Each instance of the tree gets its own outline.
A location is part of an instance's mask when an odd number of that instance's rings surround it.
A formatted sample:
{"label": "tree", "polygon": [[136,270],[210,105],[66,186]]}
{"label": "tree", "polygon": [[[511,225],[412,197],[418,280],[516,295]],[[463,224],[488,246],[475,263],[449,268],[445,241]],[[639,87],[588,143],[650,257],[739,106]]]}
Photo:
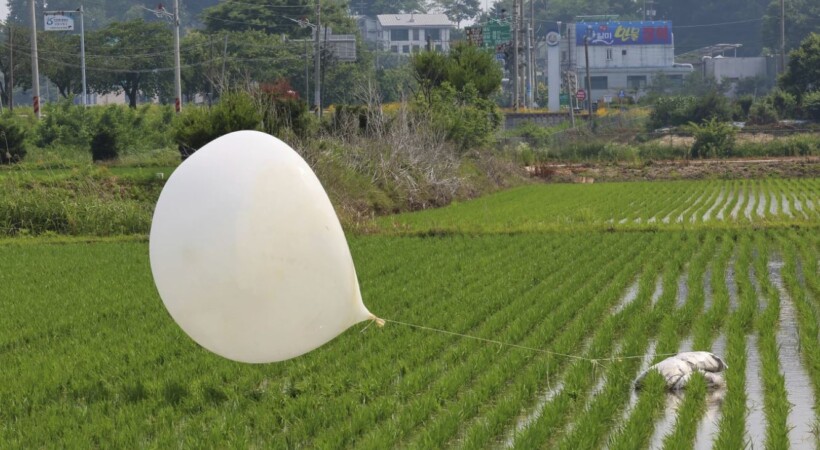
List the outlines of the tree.
{"label": "tree", "polygon": [[427,12],[424,0],[355,0],[349,5],[354,12],[359,15],[373,16],[381,14],[410,13],[413,12]]}
{"label": "tree", "polygon": [[424,52],[413,56],[411,60],[415,77],[425,96],[429,99],[432,90],[441,86],[444,82],[448,82],[458,91],[463,91],[467,85],[472,85],[476,91],[476,95],[485,100],[501,86],[502,71],[490,53],[475,46],[463,43],[458,43],[451,47],[450,53],[446,55],[435,52]]}
{"label": "tree", "polygon": [[[820,22],[820,4],[815,0],[787,0],[785,4],[785,47],[788,52],[798,47],[804,38],[813,32],[817,32]],[[763,45],[773,53],[779,53],[781,34],[781,16],[780,0],[772,0],[769,4],[765,14],[762,29],[762,35]]]}
{"label": "tree", "polygon": [[[9,100],[13,94],[13,89],[16,87],[27,89],[31,87],[30,31],[19,26],[7,26],[2,28],[2,35],[0,35],[0,39],[4,43],[3,48],[4,51],[0,51],[0,72],[3,76],[3,80],[0,84],[0,95],[3,105],[9,105]],[[11,29],[13,46],[9,50],[9,29]],[[13,77],[14,86],[10,85]],[[13,68],[11,64],[13,61]]]}
{"label": "tree", "polygon": [[815,91],[820,90],[820,34],[816,33],[811,33],[800,45],[798,48],[790,53],[787,71],[781,77],[778,82],[779,86],[784,90],[794,95],[800,101],[805,94]]}
{"label": "tree", "polygon": [[99,31],[87,35],[88,43],[87,66],[94,69],[88,71],[88,84],[94,92],[105,94],[115,92],[124,92],[131,107],[136,108],[138,95],[151,96],[171,97],[173,69],[173,48],[171,28],[166,23],[148,23],[140,20],[128,22],[114,22]]}
{"label": "tree", "polygon": [[460,23],[466,20],[474,19],[480,13],[480,5],[479,0],[440,0],[439,2],[444,12],[451,21],[456,23],[456,27],[460,28]]}
{"label": "tree", "polygon": [[46,76],[50,81],[56,85],[60,94],[64,98],[68,98],[73,95],[82,92],[82,80],[80,46],[80,35],[64,34],[60,32],[43,32],[38,34],[38,41],[40,58],[39,65],[41,74]]}

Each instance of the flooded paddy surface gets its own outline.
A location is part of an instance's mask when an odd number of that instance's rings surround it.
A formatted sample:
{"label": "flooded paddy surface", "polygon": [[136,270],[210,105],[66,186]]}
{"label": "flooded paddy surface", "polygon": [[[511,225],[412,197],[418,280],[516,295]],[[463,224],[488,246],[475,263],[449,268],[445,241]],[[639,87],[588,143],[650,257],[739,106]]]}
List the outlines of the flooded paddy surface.
{"label": "flooded paddy surface", "polygon": [[769,275],[772,283],[778,291],[780,300],[780,310],[779,327],[776,336],[779,348],[781,370],[784,376],[787,389],[788,400],[792,405],[788,418],[788,423],[791,428],[789,434],[789,440],[792,448],[814,448],[817,439],[814,433],[814,427],[817,419],[813,409],[814,401],[814,395],[808,374],[801,360],[799,338],[795,309],[783,283],[782,269],[784,264],[779,258],[773,258],[768,265]]}
{"label": "flooded paddy surface", "polygon": [[[709,390],[707,396],[706,411],[698,426],[694,449],[711,449],[718,432],[721,415],[721,409],[726,393],[726,388]],[[712,343],[711,352],[721,357],[725,357],[726,351],[726,334],[722,334]]]}
{"label": "flooded paddy surface", "polygon": [[746,426],[747,442],[750,448],[760,449],[764,448],[766,429],[766,420],[764,410],[764,390],[762,382],[762,366],[758,348],[756,335],[748,335],[746,342],[747,353],[746,378],[746,392],[747,398],[746,403],[747,409]]}

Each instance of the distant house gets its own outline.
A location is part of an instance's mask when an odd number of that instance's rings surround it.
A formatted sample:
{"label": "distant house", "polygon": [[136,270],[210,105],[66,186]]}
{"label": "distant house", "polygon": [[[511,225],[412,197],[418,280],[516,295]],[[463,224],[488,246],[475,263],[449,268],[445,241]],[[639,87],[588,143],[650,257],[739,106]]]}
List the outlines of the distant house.
{"label": "distant house", "polygon": [[[429,45],[432,50],[447,52],[450,47],[450,31],[456,27],[444,14],[386,14],[376,16],[375,30],[365,28],[362,32],[364,39],[375,39],[377,46],[380,50],[401,54],[409,54],[421,51]],[[367,21],[359,21],[361,25]]]}

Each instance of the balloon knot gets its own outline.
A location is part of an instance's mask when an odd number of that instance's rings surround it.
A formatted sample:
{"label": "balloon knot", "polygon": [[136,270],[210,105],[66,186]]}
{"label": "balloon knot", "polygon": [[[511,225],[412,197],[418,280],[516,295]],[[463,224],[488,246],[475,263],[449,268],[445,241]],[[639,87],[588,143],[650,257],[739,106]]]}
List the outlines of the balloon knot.
{"label": "balloon knot", "polygon": [[380,328],[384,327],[384,326],[386,322],[384,319],[379,318],[374,315],[371,318],[372,321]]}

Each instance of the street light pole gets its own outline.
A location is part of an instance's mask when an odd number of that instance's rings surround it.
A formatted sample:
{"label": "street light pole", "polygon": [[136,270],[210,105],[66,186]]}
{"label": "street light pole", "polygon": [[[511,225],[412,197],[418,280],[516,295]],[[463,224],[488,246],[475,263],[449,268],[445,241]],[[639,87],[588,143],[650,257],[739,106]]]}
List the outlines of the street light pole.
{"label": "street light pole", "polygon": [[36,21],[35,0],[29,0],[31,27],[31,43],[32,73],[33,103],[33,109],[38,120],[41,116],[40,107],[40,91],[39,78],[38,55],[36,29]]}
{"label": "street light pole", "polygon": [[588,91],[586,97],[589,118],[591,121],[592,115],[592,92],[590,71],[589,60],[589,27],[584,39],[585,55],[586,72],[587,88]]}
{"label": "street light pole", "polygon": [[180,28],[179,11],[179,0],[174,0],[174,12],[173,16],[174,26],[174,55],[175,69],[174,73],[175,95],[175,112],[180,113],[182,104],[181,81],[180,45],[179,28]]}
{"label": "street light pole", "polygon": [[80,14],[81,47],[82,85],[83,103],[84,107],[88,105],[87,87],[86,70],[85,48],[84,25],[84,10],[82,4],[78,10]]}
{"label": "street light pole", "polygon": [[317,117],[321,118],[322,114],[321,99],[321,60],[320,41],[321,19],[321,2],[317,0],[316,3],[316,26],[314,29],[315,36],[314,45],[315,46],[314,53],[314,105],[316,109]]}

